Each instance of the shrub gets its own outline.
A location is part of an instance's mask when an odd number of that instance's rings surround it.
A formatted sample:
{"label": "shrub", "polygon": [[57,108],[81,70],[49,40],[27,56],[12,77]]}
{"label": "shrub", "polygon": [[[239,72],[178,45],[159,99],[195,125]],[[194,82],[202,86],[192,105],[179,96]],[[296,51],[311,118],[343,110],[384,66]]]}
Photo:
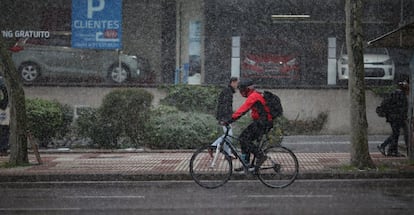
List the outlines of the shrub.
{"label": "shrub", "polygon": [[217,99],[218,95],[221,90],[219,87],[213,86],[186,85],[185,85],[172,85],[174,86],[164,87],[167,91],[167,96],[159,102],[162,104],[176,107],[180,110],[186,112],[200,112],[205,113],[214,114],[216,109],[217,103]]}
{"label": "shrub", "polygon": [[151,103],[153,98],[152,94],[142,89],[118,89],[112,91],[103,98],[102,105],[97,109],[91,109],[80,114],[77,123],[77,130],[80,136],[91,138],[93,144],[97,144],[101,147],[108,148],[120,148],[119,143],[123,140],[130,143],[136,147],[142,144],[145,136],[145,132],[146,124],[149,120]]}
{"label": "shrub", "polygon": [[152,118],[148,127],[147,134],[148,147],[156,149],[189,149],[196,148],[204,144],[212,143],[219,135],[217,127],[217,121],[212,115],[194,112],[183,112],[175,108],[161,105],[161,106],[154,110],[153,109]]}
{"label": "shrub", "polygon": [[109,149],[118,147],[118,140],[119,134],[113,133],[112,128],[103,122],[98,113],[98,109],[92,108],[83,111],[79,114],[77,119],[75,128],[76,132],[79,137],[86,138],[90,140],[90,146],[94,148],[105,148]]}
{"label": "shrub", "polygon": [[367,88],[372,91],[375,95],[383,98],[387,96],[391,93],[397,89],[398,88],[394,85],[388,85],[390,86],[385,86],[371,87]]}
{"label": "shrub", "polygon": [[35,98],[37,99],[26,99],[27,128],[40,142],[41,146],[46,147],[52,138],[59,136],[64,136],[66,132],[67,132],[72,121],[72,111],[71,107],[66,105],[62,105],[56,101],[51,101]]}
{"label": "shrub", "polygon": [[283,128],[283,133],[286,135],[308,134],[316,134],[321,131],[323,127],[326,123],[327,122],[328,114],[324,112],[320,112],[316,118],[314,118],[303,120],[290,120],[290,121],[283,117],[283,118],[279,119],[278,124],[280,126]]}
{"label": "shrub", "polygon": [[57,129],[57,138],[61,138],[65,136],[71,129],[71,127],[73,120],[74,114],[73,107],[69,106],[71,105],[63,104],[59,103],[60,107],[60,108],[62,111],[62,119],[63,123],[62,127],[58,128]]}
{"label": "shrub", "polygon": [[116,140],[115,136],[111,130],[111,128],[105,125],[100,117],[99,118],[98,109],[94,108],[84,108],[78,115],[75,125],[75,129],[77,134],[81,137],[90,138],[92,144],[104,148],[112,148],[116,147]]}

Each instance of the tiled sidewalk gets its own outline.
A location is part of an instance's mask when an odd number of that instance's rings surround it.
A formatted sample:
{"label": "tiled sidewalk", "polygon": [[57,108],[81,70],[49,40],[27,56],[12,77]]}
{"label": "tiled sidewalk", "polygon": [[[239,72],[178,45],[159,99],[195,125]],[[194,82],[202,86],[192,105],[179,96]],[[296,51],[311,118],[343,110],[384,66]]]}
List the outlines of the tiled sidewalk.
{"label": "tiled sidewalk", "polygon": [[[114,180],[118,176],[134,176],[134,180],[140,175],[142,180],[147,176],[154,176],[161,175],[165,178],[172,179],[176,177],[165,177],[168,176],[180,176],[179,178],[187,179],[189,162],[192,152],[187,152],[172,151],[170,152],[153,152],[149,153],[145,152],[130,153],[126,152],[121,153],[117,152],[109,153],[93,153],[89,152],[81,153],[45,153],[40,155],[44,164],[38,165],[35,156],[29,153],[30,165],[25,167],[5,168],[0,168],[0,181],[8,181],[7,177],[14,179],[30,176],[37,178],[31,180],[48,180],[38,176],[48,176],[49,180],[69,179],[71,175],[82,176],[82,180],[85,180],[86,176],[94,176],[92,180],[99,180],[98,176],[107,175],[111,175]],[[338,174],[349,173],[353,178],[358,171],[350,172],[346,168],[350,162],[350,153],[296,153],[300,167],[299,171],[302,178],[323,178]],[[414,173],[414,166],[410,165],[406,158],[397,158],[385,157],[378,153],[370,153],[374,163],[383,168],[382,170],[377,169],[372,171],[376,177],[386,176],[392,172],[392,177],[413,177]],[[0,164],[1,166],[8,161],[8,157],[0,157]],[[51,176],[60,176],[58,177],[49,177]],[[240,162],[236,160],[233,162]]]}

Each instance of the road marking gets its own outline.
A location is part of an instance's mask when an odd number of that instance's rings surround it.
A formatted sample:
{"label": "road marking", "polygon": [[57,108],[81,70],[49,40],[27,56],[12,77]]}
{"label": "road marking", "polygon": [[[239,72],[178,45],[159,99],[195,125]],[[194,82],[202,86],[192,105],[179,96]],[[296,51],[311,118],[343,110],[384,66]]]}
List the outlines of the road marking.
{"label": "road marking", "polygon": [[0,211],[32,211],[74,211],[83,210],[80,208],[0,208]]}
{"label": "road marking", "polygon": [[331,198],[334,196],[332,195],[306,195],[296,194],[298,195],[293,194],[290,194],[286,195],[247,195],[248,198]]}
{"label": "road marking", "polygon": [[63,196],[60,198],[66,198],[70,199],[74,198],[79,199],[143,199],[146,197],[144,196]]}
{"label": "road marking", "polygon": [[331,198],[334,196],[332,195],[315,195],[297,194],[288,194],[286,195],[250,195],[244,196],[236,195],[232,195],[231,198],[247,197],[248,198]]}
{"label": "road marking", "polygon": [[[299,142],[286,142],[281,144],[284,145],[307,145],[311,146],[320,145],[342,145],[349,145],[351,144],[350,141],[305,141],[307,142],[303,141],[304,142],[297,141]],[[372,144],[371,145],[383,143],[383,141],[369,141],[368,144]],[[400,141],[399,143],[405,143]]]}

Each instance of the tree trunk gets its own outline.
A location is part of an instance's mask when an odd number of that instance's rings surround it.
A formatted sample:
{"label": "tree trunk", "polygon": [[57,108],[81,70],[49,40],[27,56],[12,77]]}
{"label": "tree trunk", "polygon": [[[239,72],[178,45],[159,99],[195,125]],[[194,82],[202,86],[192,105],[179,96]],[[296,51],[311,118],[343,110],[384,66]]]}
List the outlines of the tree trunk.
{"label": "tree trunk", "polygon": [[0,65],[2,66],[4,79],[8,90],[10,106],[10,137],[9,141],[11,153],[9,163],[12,165],[20,165],[28,163],[27,142],[26,129],[26,118],[25,97],[23,88],[15,67],[6,47],[6,44],[1,35],[0,37]]}
{"label": "tree trunk", "polygon": [[366,114],[365,87],[365,77],[363,57],[363,41],[362,26],[361,22],[363,5],[362,0],[346,0],[345,10],[346,14],[346,40],[348,57],[349,73],[349,82],[348,82],[350,101],[350,119],[351,129],[350,133],[351,145],[351,165],[355,166],[360,169],[372,168],[374,165],[370,156],[368,148],[367,128],[368,126]]}

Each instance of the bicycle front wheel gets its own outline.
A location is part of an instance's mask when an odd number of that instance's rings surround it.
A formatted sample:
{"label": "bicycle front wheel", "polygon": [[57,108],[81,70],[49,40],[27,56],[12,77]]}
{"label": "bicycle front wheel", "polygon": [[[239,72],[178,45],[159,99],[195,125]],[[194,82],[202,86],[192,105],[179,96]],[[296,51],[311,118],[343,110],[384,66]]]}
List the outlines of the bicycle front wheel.
{"label": "bicycle front wheel", "polygon": [[222,152],[216,153],[216,146],[205,146],[196,151],[192,156],[190,162],[190,174],[195,182],[201,186],[210,189],[219,187],[225,184],[230,178],[232,174],[232,162],[230,157]]}
{"label": "bicycle front wheel", "polygon": [[299,168],[299,164],[297,159],[294,153],[289,149],[282,146],[274,146],[264,150],[267,158],[258,170],[258,177],[261,182],[267,186],[273,188],[283,188],[288,186],[293,183],[296,178],[298,174]]}

